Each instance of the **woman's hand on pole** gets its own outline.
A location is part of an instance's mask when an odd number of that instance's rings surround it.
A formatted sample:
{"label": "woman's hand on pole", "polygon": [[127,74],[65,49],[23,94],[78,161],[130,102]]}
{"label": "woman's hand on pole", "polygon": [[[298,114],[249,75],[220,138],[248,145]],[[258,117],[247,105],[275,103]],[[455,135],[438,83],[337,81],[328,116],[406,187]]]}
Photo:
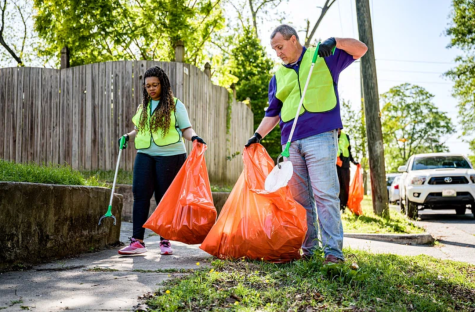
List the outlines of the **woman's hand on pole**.
{"label": "woman's hand on pole", "polygon": [[125,142],[123,146],[123,149],[126,149],[127,147],[127,143],[129,140],[129,135],[127,134],[125,134],[119,138],[118,141],[119,148],[121,148],[121,140],[124,136],[125,138]]}

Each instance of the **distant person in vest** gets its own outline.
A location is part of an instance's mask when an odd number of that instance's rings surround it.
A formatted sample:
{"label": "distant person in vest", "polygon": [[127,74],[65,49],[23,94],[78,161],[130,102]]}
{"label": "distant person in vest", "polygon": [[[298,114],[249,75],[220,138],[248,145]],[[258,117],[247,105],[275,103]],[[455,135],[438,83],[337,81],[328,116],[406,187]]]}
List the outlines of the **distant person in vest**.
{"label": "distant person in vest", "polygon": [[[191,126],[187,111],[183,103],[174,97],[170,85],[169,79],[163,70],[157,66],[148,69],[144,74],[143,91],[143,102],[138,108],[132,120],[135,126],[134,130],[124,135],[127,141],[134,140],[137,153],[135,160],[133,174],[133,232],[130,245],[120,250],[118,254],[127,255],[145,253],[147,250],[143,241],[145,229],[141,226],[148,220],[151,196],[155,193],[155,200],[158,204],[186,160],[186,149],[182,138],[192,141],[196,140],[201,143],[206,144],[195,132]],[[161,255],[169,255],[173,253],[170,242],[162,236],[160,242]]]}
{"label": "distant person in vest", "polygon": [[344,212],[347,206],[350,184],[350,161],[355,165],[360,164],[354,160],[351,151],[350,137],[343,131],[340,128],[338,131],[338,145],[339,149],[338,152],[338,156],[341,161],[341,166],[337,164],[337,170],[340,187],[340,192],[339,196],[340,202],[340,209]]}
{"label": "distant person in vest", "polygon": [[[294,199],[306,208],[308,230],[303,245],[303,260],[310,259],[318,246],[319,239],[317,231],[317,211],[325,257],[325,264],[344,261],[343,248],[343,231],[339,207],[339,183],[335,166],[338,148],[338,129],[342,128],[338,91],[338,79],[341,72],[353,62],[363,56],[367,50],[366,45],[356,39],[329,38],[320,45],[315,65],[292,140],[289,159],[292,163],[294,172],[289,184]],[[284,64],[276,72],[269,83],[269,106],[261,123],[246,145],[257,143],[264,137],[280,122],[281,134],[281,144],[285,147],[308,75],[315,47],[305,48],[300,44],[298,35],[294,28],[287,25],[280,25],[270,35],[271,46]],[[333,55],[331,51],[336,47]]]}

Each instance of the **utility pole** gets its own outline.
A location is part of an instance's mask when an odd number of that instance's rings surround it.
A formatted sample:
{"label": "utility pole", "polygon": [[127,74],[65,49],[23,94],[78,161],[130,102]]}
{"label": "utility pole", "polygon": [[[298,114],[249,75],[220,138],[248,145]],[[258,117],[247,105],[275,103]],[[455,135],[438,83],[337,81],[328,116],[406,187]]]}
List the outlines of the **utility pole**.
{"label": "utility pole", "polygon": [[369,0],[355,0],[356,4],[357,19],[359,34],[359,40],[368,45],[368,52],[361,59],[362,74],[364,78],[363,83],[365,110],[366,126],[369,157],[369,161],[373,209],[375,214],[389,218],[389,212],[388,199],[385,175],[384,146],[383,145],[379,104],[379,93],[377,83],[377,78],[372,30]]}
{"label": "utility pole", "polygon": [[366,149],[366,143],[367,139],[366,137],[366,133],[363,127],[365,126],[364,95],[363,84],[363,80],[362,67],[360,63],[360,82],[361,104],[361,122],[362,126],[360,127],[361,131],[362,145],[362,158],[360,162],[362,163],[363,175],[364,194],[367,195],[368,193],[368,180],[367,173],[366,154],[367,156]]}

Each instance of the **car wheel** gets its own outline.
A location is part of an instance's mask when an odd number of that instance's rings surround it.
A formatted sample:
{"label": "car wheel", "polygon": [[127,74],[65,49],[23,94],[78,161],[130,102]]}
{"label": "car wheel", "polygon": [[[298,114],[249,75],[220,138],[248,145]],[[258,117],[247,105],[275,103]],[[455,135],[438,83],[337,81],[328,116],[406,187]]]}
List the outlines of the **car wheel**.
{"label": "car wheel", "polygon": [[405,214],[405,207],[403,202],[404,201],[400,199],[399,201],[400,211],[402,214]]}
{"label": "car wheel", "polygon": [[475,217],[475,208],[473,208],[471,209],[474,219]]}
{"label": "car wheel", "polygon": [[411,219],[417,219],[418,215],[418,207],[417,203],[409,201],[406,197],[406,216]]}
{"label": "car wheel", "polygon": [[455,208],[456,211],[456,215],[465,215],[466,211],[466,207],[464,205],[463,207],[459,207]]}

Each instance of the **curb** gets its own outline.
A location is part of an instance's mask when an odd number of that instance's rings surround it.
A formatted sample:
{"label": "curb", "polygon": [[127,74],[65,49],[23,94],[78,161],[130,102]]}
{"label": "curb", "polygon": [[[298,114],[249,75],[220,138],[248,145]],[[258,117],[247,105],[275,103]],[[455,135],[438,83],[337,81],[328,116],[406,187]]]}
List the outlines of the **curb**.
{"label": "curb", "polygon": [[370,240],[390,242],[402,244],[409,244],[422,245],[433,244],[435,240],[431,234],[375,234],[345,233],[343,237],[350,238],[363,239]]}

